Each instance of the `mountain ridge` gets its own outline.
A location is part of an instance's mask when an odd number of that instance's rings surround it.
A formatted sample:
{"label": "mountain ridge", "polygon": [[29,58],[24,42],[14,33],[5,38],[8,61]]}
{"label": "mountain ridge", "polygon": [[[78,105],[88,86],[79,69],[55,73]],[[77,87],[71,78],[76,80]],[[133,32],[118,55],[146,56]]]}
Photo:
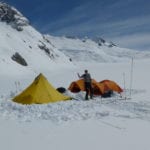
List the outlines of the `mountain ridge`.
{"label": "mountain ridge", "polygon": [[76,61],[84,61],[103,62],[112,62],[127,61],[132,58],[139,59],[146,58],[150,58],[150,52],[146,51],[139,51],[125,48],[121,48],[112,42],[108,42],[102,38],[101,37],[91,38],[86,37],[84,38],[73,37],[67,36],[57,37],[49,35],[45,35],[58,50],[62,51],[62,52],[73,60]]}
{"label": "mountain ridge", "polygon": [[68,65],[68,63],[71,67],[74,65],[72,62],[82,61],[97,62],[111,62],[126,61],[132,57],[137,58],[150,58],[150,52],[141,52],[118,47],[117,45],[112,42],[108,42],[101,37],[89,38],[90,37],[81,38],[70,36],[57,37],[49,35],[44,35],[39,32],[31,26],[29,20],[25,17],[15,8],[5,3],[0,2],[0,32],[1,30],[0,39],[0,61],[10,65],[12,68],[17,66],[18,68],[22,67],[23,69],[25,68],[33,70],[37,72],[41,72],[42,71],[47,70],[49,65],[53,65],[57,67],[63,65]]}

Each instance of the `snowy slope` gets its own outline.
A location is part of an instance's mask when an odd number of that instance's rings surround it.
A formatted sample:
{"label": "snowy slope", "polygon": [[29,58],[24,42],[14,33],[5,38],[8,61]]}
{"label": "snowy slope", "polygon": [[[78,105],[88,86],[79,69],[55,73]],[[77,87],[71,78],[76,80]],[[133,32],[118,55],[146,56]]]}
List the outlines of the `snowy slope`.
{"label": "snowy slope", "polygon": [[[6,4],[0,3],[0,34],[0,60],[1,62],[5,61],[5,62],[10,64],[13,66],[11,67],[16,66],[24,68],[24,67],[19,64],[19,65],[11,58],[16,52],[20,54],[27,63],[27,68],[31,68],[35,70],[44,69],[46,69],[48,65],[55,63],[70,63],[68,58],[62,53],[55,48],[44,36],[37,31],[31,26],[29,24],[28,20],[24,17],[14,8]],[[17,30],[17,26],[21,28],[21,30]],[[39,62],[39,60],[43,60]]]}
{"label": "snowy slope", "polygon": [[[10,87],[15,81],[17,75],[18,77],[18,81],[26,80],[30,77],[32,79],[40,73],[43,73],[48,76],[53,71],[59,69],[57,70],[68,68],[74,68],[74,65],[70,62],[68,57],[67,57],[61,52],[51,45],[48,40],[47,40],[38,32],[32,27],[28,25],[23,28],[23,31],[18,31],[13,28],[9,25],[4,22],[0,22],[0,33],[1,31],[0,38],[0,65],[1,71],[0,78],[0,82],[3,83],[7,82],[11,84]],[[27,64],[27,66],[24,66],[18,63],[12,59],[12,57],[16,52],[23,57]],[[46,50],[49,50],[49,53],[45,52],[44,50],[39,47],[41,46],[46,47]],[[0,91],[2,93],[5,88],[4,89],[3,87]],[[6,79],[10,79],[12,81],[10,81]],[[7,91],[7,86],[6,89]]]}
{"label": "snowy slope", "polygon": [[[47,67],[46,65],[48,64],[57,63],[70,63],[68,58],[62,53],[60,52],[54,47],[38,32],[33,28],[30,26],[25,26],[23,31],[20,31],[20,32],[14,29],[9,25],[5,24],[7,23],[0,22],[0,32],[1,30],[0,39],[0,49],[1,49],[0,53],[1,53],[0,57],[1,61],[4,61],[13,65],[14,65],[18,64],[10,58],[17,52],[25,59],[28,65],[27,67],[31,67],[35,69],[43,68],[44,66]],[[49,51],[50,52],[47,52],[43,49],[39,47],[45,46]],[[39,60],[43,60],[39,62]],[[19,66],[23,67],[21,66],[19,63]]]}
{"label": "snowy slope", "polygon": [[[68,57],[67,57],[55,47],[51,44],[49,40],[47,39],[30,25],[28,19],[27,19],[18,11],[14,8],[4,3],[0,3],[0,67],[1,71],[0,78],[0,83],[3,84],[3,87],[0,87],[0,93],[6,92],[8,87],[4,86],[7,85],[4,83],[8,82],[10,89],[14,89],[15,83],[16,82],[20,82],[23,80],[27,80],[31,79],[31,80],[41,72],[47,75],[48,76],[50,72],[68,67],[73,68],[74,65],[70,62]],[[18,58],[20,62],[25,61],[25,64],[23,63],[18,63]],[[18,81],[16,81],[16,77],[18,77]],[[18,57],[19,54],[19,58]]]}
{"label": "snowy slope", "polygon": [[85,38],[81,39],[76,37],[56,37],[48,35],[45,36],[50,40],[52,44],[69,57],[74,61],[83,61],[102,62],[115,62],[126,61],[130,59],[132,57],[137,59],[144,58],[150,58],[150,52],[142,52],[124,48],[121,48],[117,46],[111,42],[106,42],[104,39],[100,38],[91,39],[89,38]]}

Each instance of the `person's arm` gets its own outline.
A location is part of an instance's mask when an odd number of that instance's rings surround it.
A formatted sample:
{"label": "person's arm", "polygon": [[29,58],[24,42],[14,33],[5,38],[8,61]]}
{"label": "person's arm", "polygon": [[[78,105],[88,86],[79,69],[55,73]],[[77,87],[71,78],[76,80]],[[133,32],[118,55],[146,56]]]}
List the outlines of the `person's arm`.
{"label": "person's arm", "polygon": [[85,74],[79,75],[78,73],[78,77],[84,79],[85,78]]}
{"label": "person's arm", "polygon": [[79,73],[78,72],[77,74],[80,79],[81,77]]}

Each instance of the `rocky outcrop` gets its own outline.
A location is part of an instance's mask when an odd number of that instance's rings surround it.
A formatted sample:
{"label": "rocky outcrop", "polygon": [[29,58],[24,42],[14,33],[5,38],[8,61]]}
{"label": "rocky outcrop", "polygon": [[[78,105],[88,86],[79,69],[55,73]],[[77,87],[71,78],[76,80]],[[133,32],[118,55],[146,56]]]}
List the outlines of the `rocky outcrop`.
{"label": "rocky outcrop", "polygon": [[20,64],[20,65],[27,66],[28,65],[24,58],[17,52],[11,57],[12,59],[13,60]]}
{"label": "rocky outcrop", "polygon": [[28,19],[27,19],[19,12],[13,7],[12,7],[5,3],[0,2],[0,21],[5,22],[8,24],[9,24],[14,28],[19,31],[22,31],[23,30],[23,26],[27,26],[29,23]]}

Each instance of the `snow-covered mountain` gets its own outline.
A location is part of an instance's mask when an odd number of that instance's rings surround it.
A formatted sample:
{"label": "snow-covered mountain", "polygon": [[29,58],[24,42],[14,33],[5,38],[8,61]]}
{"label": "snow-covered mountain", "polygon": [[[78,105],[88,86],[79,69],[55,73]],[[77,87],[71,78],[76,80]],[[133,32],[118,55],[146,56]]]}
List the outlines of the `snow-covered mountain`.
{"label": "snow-covered mountain", "polygon": [[30,25],[28,19],[24,17],[21,13],[16,10],[15,8],[8,5],[0,2],[0,61],[1,65],[7,65],[11,66],[12,70],[15,66],[19,69],[25,68],[40,72],[42,70],[47,69],[49,65],[55,65],[59,64],[70,63],[69,58],[65,56],[62,52],[58,51],[51,43],[48,39],[47,39]]}
{"label": "snow-covered mountain", "polygon": [[[49,78],[50,74],[55,71],[67,68],[72,68],[74,67],[73,63],[69,59],[69,58],[52,45],[51,42],[47,39],[40,33],[30,25],[28,19],[23,16],[20,12],[13,7],[7,4],[0,2],[0,73],[0,83],[4,86],[0,86],[0,94],[3,95],[3,93],[9,93],[15,88],[17,83],[22,84],[22,89],[28,85],[39,73],[43,73],[47,77]],[[55,82],[54,78],[53,80],[54,84]]]}
{"label": "snow-covered mountain", "polygon": [[[4,3],[0,3],[0,146],[2,150],[39,150],[43,149],[64,150],[100,150],[150,150],[150,136],[149,132],[150,128],[150,91],[149,86],[150,66],[150,59],[136,60],[133,61],[132,77],[130,73],[131,69],[131,61],[119,62],[129,60],[130,57],[139,58],[149,58],[149,52],[139,52],[132,50],[120,48],[115,45],[100,38],[92,39],[86,38],[82,39],[70,37],[62,37],[44,36],[34,29],[26,18],[14,8]],[[92,100],[84,101],[85,92],[73,93],[67,91],[69,95],[75,98],[69,101],[64,101],[56,103],[27,105],[22,105],[12,101],[13,96],[18,94],[29,85],[41,71],[52,85],[56,87],[61,86],[66,87],[73,81],[78,79],[77,73],[83,73],[85,68],[88,69],[94,79],[98,81],[105,79],[109,79],[117,82],[124,90],[121,100],[120,97],[102,98],[98,95]],[[107,63],[98,63],[100,62],[109,62]],[[127,100],[128,97],[132,99]]]}
{"label": "snow-covered mountain", "polygon": [[[93,39],[85,38],[82,39],[74,37],[56,37],[48,35],[43,35],[33,28],[30,24],[27,18],[26,18],[17,10],[13,7],[5,3],[0,2],[0,60],[0,64],[7,67],[9,65],[12,71],[15,68],[26,70],[30,70],[34,72],[41,72],[47,70],[49,65],[56,67],[59,65],[63,65],[68,64],[73,65],[71,61],[75,62],[76,61],[83,61],[106,62],[115,62],[127,60],[129,58],[133,57],[137,58],[150,57],[150,52],[141,52],[118,47],[111,42],[107,42],[101,38],[97,38]],[[3,71],[7,73],[7,70]]]}
{"label": "snow-covered mountain", "polygon": [[150,52],[143,52],[125,48],[121,48],[117,46],[114,43],[105,41],[105,40],[99,37],[91,39],[89,38],[80,38],[67,36],[61,37],[56,37],[48,35],[46,35],[46,36],[56,48],[63,52],[63,53],[69,57],[74,61],[84,61],[103,62],[116,62],[125,61],[132,58],[133,57],[137,59],[144,58],[150,58]]}
{"label": "snow-covered mountain", "polygon": [[[106,42],[104,39],[100,38],[89,39],[89,38],[66,37],[56,37],[48,35],[43,35],[31,26],[27,18],[23,16],[20,12],[13,7],[5,3],[0,2],[0,65],[1,71],[0,78],[0,82],[4,84],[4,86],[0,90],[3,94],[4,88],[7,92],[7,86],[5,87],[6,82],[11,85],[13,85],[17,76],[18,81],[25,80],[29,81],[30,80],[41,72],[45,74],[49,78],[54,76],[51,72],[63,70],[70,68],[74,74],[76,66],[74,62],[110,62],[116,62],[125,61],[132,57],[139,58],[145,58],[150,57],[150,52],[143,52],[120,48],[111,42]],[[54,78],[51,82],[56,83]],[[62,71],[61,77],[65,75]],[[73,79],[73,76],[69,77]],[[27,84],[24,87],[29,83],[23,82]]]}

